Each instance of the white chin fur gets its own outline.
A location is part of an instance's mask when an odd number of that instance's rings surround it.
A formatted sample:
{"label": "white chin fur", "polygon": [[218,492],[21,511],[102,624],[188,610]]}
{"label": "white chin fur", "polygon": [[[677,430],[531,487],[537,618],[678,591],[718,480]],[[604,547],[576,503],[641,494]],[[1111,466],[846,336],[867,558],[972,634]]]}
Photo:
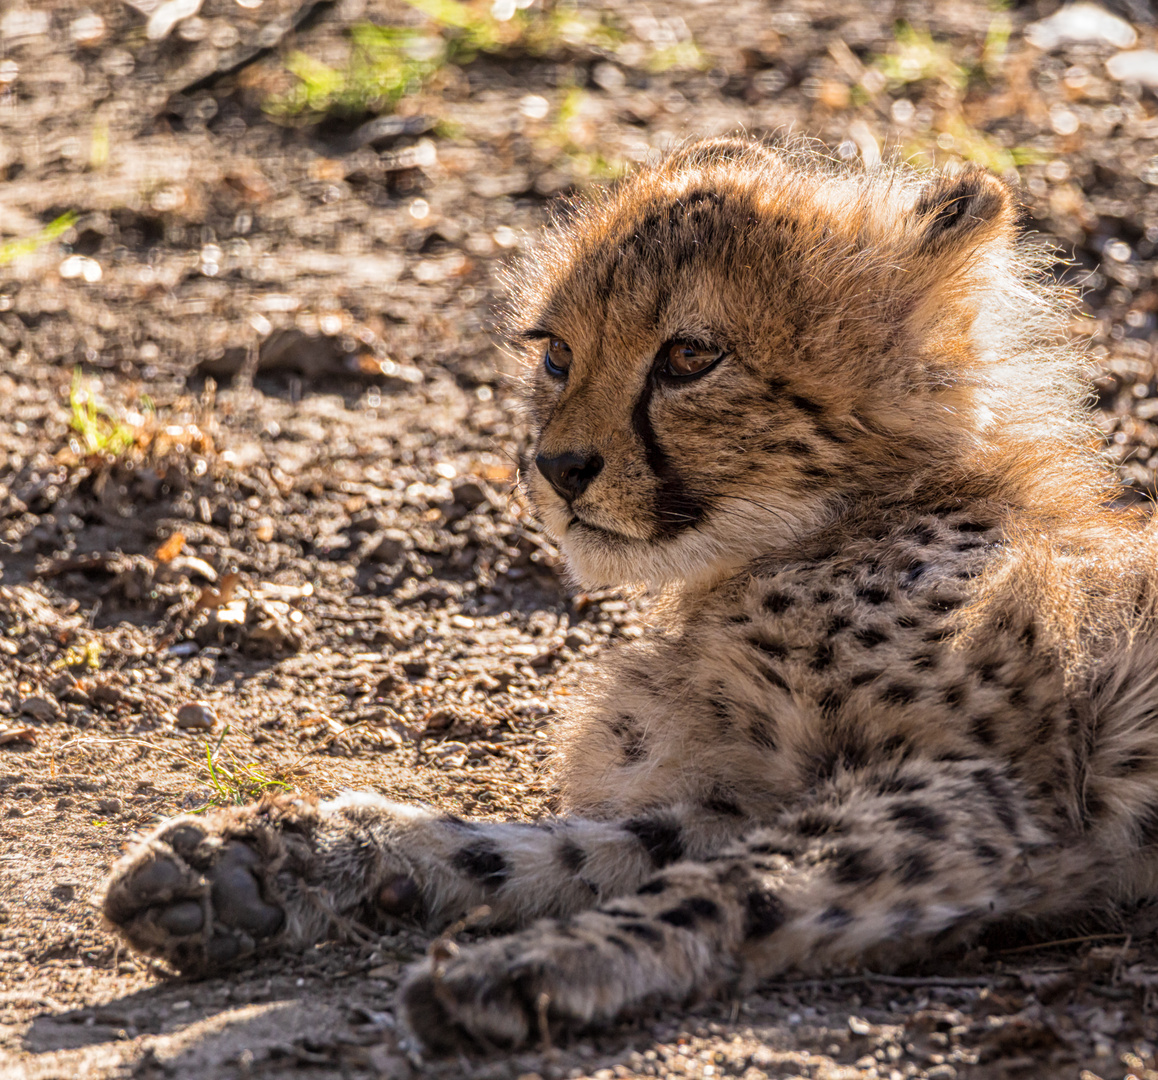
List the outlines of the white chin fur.
{"label": "white chin fur", "polygon": [[583,589],[643,585],[654,590],[679,582],[692,586],[709,584],[735,573],[755,558],[792,542],[816,525],[818,516],[814,505],[800,504],[773,515],[763,508],[740,506],[725,512],[711,511],[703,523],[667,540],[641,540],[619,539],[576,525],[564,530],[559,542],[572,582]]}

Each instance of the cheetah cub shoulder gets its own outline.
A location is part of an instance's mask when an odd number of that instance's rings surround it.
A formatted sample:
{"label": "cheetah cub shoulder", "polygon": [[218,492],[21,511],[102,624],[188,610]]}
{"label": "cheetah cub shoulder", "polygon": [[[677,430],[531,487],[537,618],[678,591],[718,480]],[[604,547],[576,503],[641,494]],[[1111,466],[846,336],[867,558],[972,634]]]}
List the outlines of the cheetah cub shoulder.
{"label": "cheetah cub shoulder", "polygon": [[752,983],[780,972],[913,953],[1011,916],[1064,915],[1152,891],[1158,879],[1158,542],[1145,519],[1112,509],[1114,477],[1093,451],[1076,360],[1060,339],[1060,308],[1016,245],[1015,204],[1002,183],[980,169],[933,176],[839,168],[816,156],[727,139],[690,145],[579,208],[543,242],[515,294],[536,440],[528,492],[579,583],[645,583],[666,593],[664,630],[618,655],[601,690],[565,724],[558,780],[566,815],[537,823],[469,822],[362,793],[323,803],[289,797],[162,825],[114,867],[104,912],[131,946],[199,972],[272,948],[307,945],[359,922],[417,921],[434,930],[485,903],[499,937],[415,966],[401,996],[411,1029],[434,1050],[525,1044],[550,1029],[584,1029],[650,1006]]}

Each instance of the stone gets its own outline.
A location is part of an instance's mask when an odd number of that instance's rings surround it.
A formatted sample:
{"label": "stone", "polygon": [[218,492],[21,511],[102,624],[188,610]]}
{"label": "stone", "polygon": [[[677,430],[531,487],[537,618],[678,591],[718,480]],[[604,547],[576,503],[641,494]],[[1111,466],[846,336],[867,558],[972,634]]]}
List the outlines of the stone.
{"label": "stone", "polygon": [[210,730],[214,728],[217,722],[217,717],[214,711],[208,704],[201,702],[190,702],[183,704],[176,712],[176,726],[183,729],[196,730]]}
{"label": "stone", "polygon": [[566,647],[574,651],[578,651],[581,647],[591,644],[592,639],[590,634],[586,631],[577,627],[569,631],[564,639],[564,643]]}
{"label": "stone", "polygon": [[487,501],[487,495],[484,489],[476,482],[469,480],[465,480],[455,485],[452,489],[453,501],[470,511],[475,509]]}
{"label": "stone", "polygon": [[1106,69],[1111,78],[1120,82],[1133,82],[1149,88],[1158,88],[1158,51],[1150,50],[1136,50],[1118,53],[1106,62]]}
{"label": "stone", "polygon": [[1078,2],[1064,6],[1052,15],[1027,26],[1024,37],[1030,44],[1044,51],[1050,51],[1062,45],[1083,43],[1111,45],[1120,49],[1129,49],[1137,42],[1137,35],[1130,23],[1094,3]]}
{"label": "stone", "polygon": [[391,564],[399,562],[404,556],[407,549],[410,545],[410,540],[406,533],[397,529],[385,529],[373,536],[366,544],[364,548],[364,557],[373,562]]}
{"label": "stone", "polygon": [[48,723],[59,719],[60,711],[56,703],[47,698],[39,696],[29,696],[22,701],[20,707],[20,714],[29,716],[42,723]]}

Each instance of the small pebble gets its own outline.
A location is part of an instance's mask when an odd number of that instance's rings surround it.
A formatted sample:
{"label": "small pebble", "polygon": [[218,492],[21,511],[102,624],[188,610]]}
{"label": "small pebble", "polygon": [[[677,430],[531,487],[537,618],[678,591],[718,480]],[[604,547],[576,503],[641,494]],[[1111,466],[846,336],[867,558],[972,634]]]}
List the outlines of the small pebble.
{"label": "small pebble", "polygon": [[1137,50],[1119,53],[1106,62],[1106,68],[1110,77],[1120,82],[1133,82],[1151,88],[1158,86],[1158,52],[1151,50]]}
{"label": "small pebble", "polygon": [[55,703],[46,698],[38,696],[31,696],[22,701],[20,707],[20,713],[29,716],[38,721],[46,723],[59,719],[59,710]]}
{"label": "small pebble", "polygon": [[113,797],[99,800],[97,804],[98,813],[112,815],[119,814],[122,809],[122,804],[120,799]]}
{"label": "small pebble", "polygon": [[399,561],[404,555],[409,543],[409,539],[405,533],[397,529],[386,529],[377,534],[367,543],[364,557],[374,562],[383,563],[394,563]]}
{"label": "small pebble", "polygon": [[1131,24],[1097,4],[1081,1],[1065,5],[1049,17],[1030,24],[1025,30],[1025,40],[1045,52],[1070,43],[1089,43],[1110,45],[1122,49],[1130,48],[1136,43],[1137,35]]}
{"label": "small pebble", "polygon": [[576,651],[582,647],[591,643],[591,635],[581,628],[573,628],[568,633],[564,639],[564,644],[569,648]]}
{"label": "small pebble", "polygon": [[106,29],[104,21],[99,15],[88,13],[78,17],[71,22],[69,28],[69,37],[77,44],[83,47],[90,47],[97,44],[104,38]]}
{"label": "small pebble", "polygon": [[468,480],[455,485],[452,489],[452,494],[454,501],[469,510],[473,510],[487,501],[486,493],[480,485],[473,481]]}
{"label": "small pebble", "polygon": [[453,741],[448,741],[437,745],[426,748],[426,752],[432,756],[440,758],[445,758],[463,755],[467,752],[468,748],[464,743]]}
{"label": "small pebble", "polygon": [[872,1030],[871,1026],[865,1019],[855,1016],[848,1017],[848,1026],[853,1033],[860,1036],[866,1036],[870,1034]]}
{"label": "small pebble", "polygon": [[176,712],[176,726],[183,729],[200,730],[210,730],[217,724],[217,717],[213,709],[205,703],[197,702],[190,702],[181,706]]}

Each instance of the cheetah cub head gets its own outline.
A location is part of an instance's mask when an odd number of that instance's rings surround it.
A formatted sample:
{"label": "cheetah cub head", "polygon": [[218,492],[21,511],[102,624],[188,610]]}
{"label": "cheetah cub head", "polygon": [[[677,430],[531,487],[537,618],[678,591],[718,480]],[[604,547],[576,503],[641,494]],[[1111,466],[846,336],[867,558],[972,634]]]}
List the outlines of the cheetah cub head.
{"label": "cheetah cub head", "polygon": [[515,282],[515,335],[529,362],[529,410],[538,432],[525,482],[540,518],[562,547],[575,578],[583,585],[712,583],[759,555],[789,550],[854,500],[909,494],[931,468],[947,474],[984,448],[990,430],[1034,423],[1027,390],[1042,380],[1024,366],[1049,304],[1028,286],[1014,249],[1016,211],[1005,185],[981,169],[928,177],[897,169],[853,170],[816,155],[739,140],[713,140],[690,145],[579,207],[544,240]]}

